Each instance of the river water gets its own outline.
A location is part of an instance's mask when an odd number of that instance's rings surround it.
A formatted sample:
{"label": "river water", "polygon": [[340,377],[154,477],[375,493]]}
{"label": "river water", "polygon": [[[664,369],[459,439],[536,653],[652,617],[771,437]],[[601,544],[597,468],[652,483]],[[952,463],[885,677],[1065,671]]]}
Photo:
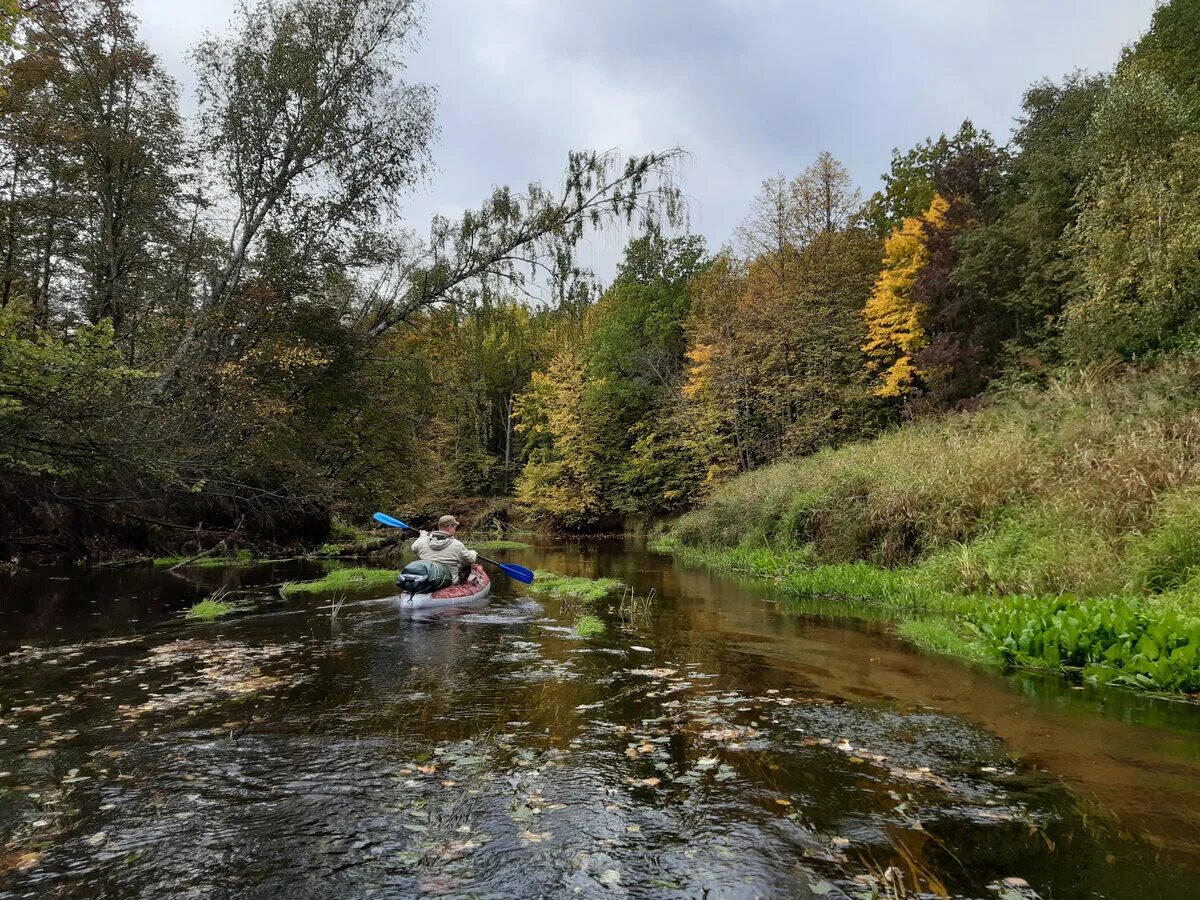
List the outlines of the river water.
{"label": "river water", "polygon": [[975,667],[921,654],[890,635],[886,624],[837,616],[837,604],[791,609],[773,588],[686,567],[622,542],[549,547],[505,554],[512,561],[565,574],[617,577],[653,599],[622,616],[615,599],[598,607],[608,631],[585,641],[567,631],[581,610],[553,599],[525,600],[522,585],[499,582],[487,604],[404,618],[368,593],[350,597],[334,618],[325,597],[275,598],[242,615],[208,624],[185,623],[181,613],[216,586],[268,584],[318,573],[313,563],[190,571],[187,580],[152,568],[106,572],[40,569],[0,581],[0,897],[232,896],[677,897],[1193,897],[1200,870],[1200,707],[1115,689],[1074,687],[1061,679]]}

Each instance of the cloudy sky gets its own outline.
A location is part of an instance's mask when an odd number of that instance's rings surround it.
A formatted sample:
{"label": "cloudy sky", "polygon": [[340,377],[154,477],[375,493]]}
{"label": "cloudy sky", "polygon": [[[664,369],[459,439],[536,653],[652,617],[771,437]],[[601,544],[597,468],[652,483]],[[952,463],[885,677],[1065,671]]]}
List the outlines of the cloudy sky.
{"label": "cloudy sky", "polygon": [[[954,128],[967,116],[1002,139],[1009,134],[1024,88],[1035,79],[1060,76],[1074,68],[1103,71],[1148,24],[1156,0],[428,0],[425,37],[409,65],[408,78],[436,85],[441,133],[435,151],[437,174],[407,203],[407,224],[423,231],[431,213],[454,214],[481,201],[494,185],[557,180],[570,148],[620,148],[625,154],[681,145],[692,155],[683,173],[692,227],[716,247],[728,240],[764,177],[800,172],[824,148],[845,162],[865,193],[874,190],[893,149]],[[191,96],[187,49],[204,31],[221,31],[232,18],[237,0],[133,0],[147,40]],[[608,278],[627,234],[592,239],[582,257]]]}

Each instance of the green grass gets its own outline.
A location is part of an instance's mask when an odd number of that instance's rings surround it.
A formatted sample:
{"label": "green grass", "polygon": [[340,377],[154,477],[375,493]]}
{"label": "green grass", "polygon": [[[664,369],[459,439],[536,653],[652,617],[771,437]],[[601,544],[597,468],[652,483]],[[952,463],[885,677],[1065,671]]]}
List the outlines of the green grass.
{"label": "green grass", "polygon": [[1064,596],[961,594],[938,589],[921,567],[887,570],[864,564],[805,564],[805,554],[759,548],[736,548],[724,551],[685,548],[663,541],[655,549],[671,549],[681,561],[774,580],[788,591],[798,612],[811,612],[810,599],[824,600],[819,610],[853,617],[876,617],[861,608],[862,603],[896,621],[898,633],[925,649],[968,659],[1028,668],[1057,669],[1095,681],[1163,691],[1200,692],[1200,620],[1179,612],[1168,603],[1151,604],[1134,597],[1115,596],[1085,600]]}
{"label": "green grass", "polygon": [[560,598],[567,598],[586,603],[595,603],[624,586],[619,580],[608,578],[591,579],[580,577],[558,575],[547,571],[536,571],[535,581],[529,590],[535,594]]}
{"label": "green grass", "polygon": [[[241,550],[232,555],[214,556],[200,558],[188,563],[188,567],[209,568],[218,568],[255,565],[260,562],[250,550]],[[153,559],[154,566],[171,567],[178,565],[189,558],[186,556],[166,556]]]}
{"label": "green grass", "polygon": [[1092,679],[1180,692],[1200,689],[1200,405],[1200,360],[1180,360],[1120,376],[1084,372],[1052,382],[1046,390],[1016,389],[997,395],[979,412],[914,422],[869,441],[762,468],[719,487],[702,507],[681,518],[657,547],[691,561],[779,581],[799,604],[822,598],[849,598],[899,621],[899,633],[929,649],[1014,665],[1056,668]]}
{"label": "green grass", "polygon": [[605,623],[598,616],[591,614],[583,614],[577,618],[574,627],[575,634],[581,637],[586,638],[597,636],[604,633],[606,629]]}
{"label": "green grass", "polygon": [[186,614],[187,619],[203,621],[210,621],[246,608],[243,604],[227,602],[210,597],[193,605]]}
{"label": "green grass", "polygon": [[394,586],[396,577],[396,570],[353,567],[335,568],[322,578],[303,582],[287,582],[281,590],[286,597],[297,594],[324,594],[342,591],[356,591],[385,585]]}

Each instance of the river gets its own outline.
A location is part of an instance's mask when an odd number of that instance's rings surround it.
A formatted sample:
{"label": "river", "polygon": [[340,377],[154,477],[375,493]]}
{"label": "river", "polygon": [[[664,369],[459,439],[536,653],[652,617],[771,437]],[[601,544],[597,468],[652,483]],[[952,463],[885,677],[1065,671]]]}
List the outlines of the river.
{"label": "river", "polygon": [[186,579],[150,568],[120,570],[38,569],[0,580],[0,897],[77,896],[825,897],[929,896],[1028,898],[1189,896],[1200,876],[1200,706],[1109,688],[1073,686],[1062,679],[965,665],[914,651],[880,622],[837,616],[837,603],[791,609],[772,586],[716,575],[616,540],[504,553],[507,560],[562,573],[619,578],[650,599],[622,617],[615,599],[598,607],[608,631],[584,640],[567,631],[580,610],[553,598],[529,601],[521,584],[499,581],[487,604],[406,618],[368,593],[350,597],[334,617],[327,597],[276,598],[238,616],[203,624],[183,621],[182,613],[216,586],[266,584],[318,574],[317,563],[191,570]]}

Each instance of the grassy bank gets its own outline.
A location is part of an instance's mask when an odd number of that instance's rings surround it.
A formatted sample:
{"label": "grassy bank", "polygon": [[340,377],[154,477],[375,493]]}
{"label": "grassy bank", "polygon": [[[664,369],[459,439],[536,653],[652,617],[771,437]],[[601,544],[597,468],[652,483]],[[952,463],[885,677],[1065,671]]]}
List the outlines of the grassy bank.
{"label": "grassy bank", "polygon": [[758,470],[719,489],[704,507],[679,520],[666,543],[691,559],[781,580],[796,595],[848,596],[869,601],[902,619],[901,632],[936,649],[1020,665],[1062,667],[1090,678],[1174,691],[1200,691],[1200,390],[1200,364],[1182,362],[1135,374],[1080,375],[1042,390],[1011,391],[973,414],[911,424],[875,440]]}

